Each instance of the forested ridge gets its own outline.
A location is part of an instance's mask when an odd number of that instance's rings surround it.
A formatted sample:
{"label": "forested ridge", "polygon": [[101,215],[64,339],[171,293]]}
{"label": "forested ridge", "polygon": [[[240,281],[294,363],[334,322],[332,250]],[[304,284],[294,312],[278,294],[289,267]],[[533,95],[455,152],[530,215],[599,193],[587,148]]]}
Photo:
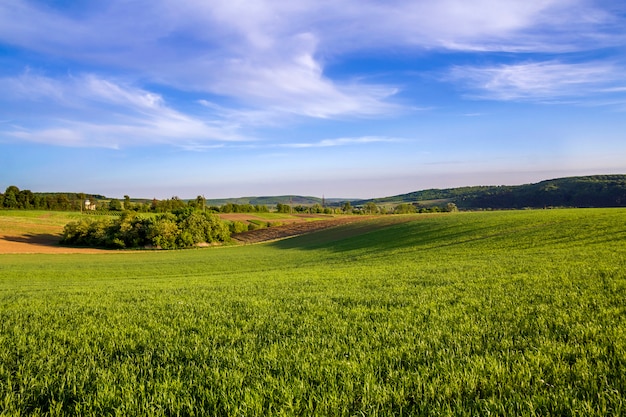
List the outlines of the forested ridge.
{"label": "forested ridge", "polygon": [[559,207],[626,207],[626,175],[596,175],[592,176],[571,177],[548,180],[537,183],[514,186],[476,186],[445,189],[430,189],[389,197],[358,201],[353,202],[354,205],[361,205],[370,202],[377,204],[403,203],[426,204],[435,201],[440,205],[442,201],[454,203],[460,209],[509,209]]}

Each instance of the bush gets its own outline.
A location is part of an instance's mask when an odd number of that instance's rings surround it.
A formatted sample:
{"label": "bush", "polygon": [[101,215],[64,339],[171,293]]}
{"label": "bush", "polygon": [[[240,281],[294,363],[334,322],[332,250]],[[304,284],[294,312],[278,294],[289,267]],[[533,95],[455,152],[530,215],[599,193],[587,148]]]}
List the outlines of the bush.
{"label": "bush", "polygon": [[396,214],[406,214],[415,213],[416,211],[415,207],[411,204],[407,203],[402,203],[395,207],[394,212]]}
{"label": "bush", "polygon": [[176,219],[172,214],[167,213],[159,216],[156,219],[149,227],[147,236],[149,243],[159,248],[166,249],[174,249],[178,248],[179,240],[179,236],[181,232],[176,223]]}
{"label": "bush", "polygon": [[241,233],[249,230],[248,224],[238,221],[231,221],[229,224],[229,229],[231,233]]}

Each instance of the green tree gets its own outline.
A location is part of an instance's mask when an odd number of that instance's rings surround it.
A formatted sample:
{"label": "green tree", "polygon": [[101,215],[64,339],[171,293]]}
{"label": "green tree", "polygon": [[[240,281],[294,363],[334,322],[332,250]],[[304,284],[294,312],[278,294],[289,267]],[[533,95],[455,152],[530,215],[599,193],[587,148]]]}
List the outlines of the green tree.
{"label": "green tree", "polygon": [[111,199],[108,206],[109,210],[114,211],[122,211],[122,204],[119,200],[115,199]]}
{"label": "green tree", "polygon": [[82,212],[85,207],[86,195],[87,194],[80,192],[82,193],[78,193],[77,195],[80,201],[80,211]]}
{"label": "green tree", "polygon": [[278,203],[276,207],[276,211],[279,213],[291,213],[291,206],[287,204]]}
{"label": "green tree", "polygon": [[239,233],[244,232],[249,230],[249,228],[247,224],[243,222],[239,221],[233,221],[229,223],[229,231],[232,233]]}
{"label": "green tree", "polygon": [[364,206],[364,212],[368,214],[377,214],[379,210],[377,205],[373,202],[369,201],[371,202],[367,202]]}
{"label": "green tree", "polygon": [[346,201],[342,206],[342,211],[345,213],[351,213],[353,209],[351,203],[348,201]]}
{"label": "green tree", "polygon": [[181,230],[177,227],[176,218],[172,213],[166,213],[157,217],[148,229],[147,237],[154,246],[164,249],[173,249],[177,248],[177,243]]}
{"label": "green tree", "polygon": [[180,228],[185,236],[184,241],[181,246],[185,247],[204,242],[208,242],[210,232],[207,227],[206,220],[202,212],[193,212],[179,222]]}
{"label": "green tree", "polygon": [[231,213],[235,212],[235,205],[232,203],[227,203],[220,208],[220,211],[223,213]]}
{"label": "green tree", "polygon": [[13,209],[19,208],[18,200],[17,197],[19,193],[19,188],[13,185],[8,187],[7,188],[4,195],[3,207]]}
{"label": "green tree", "polygon": [[416,210],[415,206],[409,203],[401,203],[395,207],[394,212],[396,214],[405,214],[414,213],[417,211]]}
{"label": "green tree", "polygon": [[207,238],[206,243],[219,242],[224,242],[230,240],[230,232],[227,224],[220,219],[219,216],[209,213],[205,213],[205,231]]}
{"label": "green tree", "polygon": [[65,194],[57,194],[56,197],[56,209],[59,210],[70,210],[71,208],[71,202],[67,195]]}
{"label": "green tree", "polygon": [[140,247],[147,244],[147,227],[148,221],[138,216],[136,212],[127,210],[123,213],[118,222],[117,235],[116,237],[124,243],[124,247]]}
{"label": "green tree", "polygon": [[314,204],[314,205],[310,207],[309,211],[311,212],[309,213],[323,213],[324,208],[323,208],[321,204],[317,203]]}
{"label": "green tree", "polygon": [[201,210],[204,211],[206,210],[206,199],[203,197],[205,196],[198,195],[196,198],[196,207]]}
{"label": "green tree", "polygon": [[89,243],[85,240],[88,235],[91,219],[81,219],[83,220],[68,223],[64,227],[63,233],[62,237],[61,242],[65,244],[86,245]]}
{"label": "green tree", "polygon": [[18,206],[19,208],[26,209],[32,209],[34,204],[34,194],[29,190],[22,190],[17,194]]}

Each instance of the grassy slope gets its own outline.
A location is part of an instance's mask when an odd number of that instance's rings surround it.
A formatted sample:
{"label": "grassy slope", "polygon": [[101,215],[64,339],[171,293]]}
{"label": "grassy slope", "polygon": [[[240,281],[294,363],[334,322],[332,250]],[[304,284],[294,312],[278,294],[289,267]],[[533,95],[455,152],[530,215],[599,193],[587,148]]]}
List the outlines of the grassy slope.
{"label": "grassy slope", "polygon": [[26,210],[0,210],[0,235],[4,234],[27,233],[36,233],[54,231],[61,232],[65,224],[80,218],[81,214],[76,212],[60,212],[48,211]]}
{"label": "grassy slope", "polygon": [[617,415],[624,413],[626,342],[624,299],[626,295],[626,209],[472,213],[415,217],[416,221],[383,228],[352,225],[264,245],[173,252],[113,253],[109,255],[1,255],[0,267],[0,410],[12,413],[163,415],[174,414],[303,414],[520,415]]}

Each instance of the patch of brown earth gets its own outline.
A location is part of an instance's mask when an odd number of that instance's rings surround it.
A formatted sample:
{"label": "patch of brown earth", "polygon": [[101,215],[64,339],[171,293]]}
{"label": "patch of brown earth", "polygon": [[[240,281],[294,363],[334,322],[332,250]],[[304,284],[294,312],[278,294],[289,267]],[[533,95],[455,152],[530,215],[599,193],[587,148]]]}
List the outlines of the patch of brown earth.
{"label": "patch of brown earth", "polygon": [[308,221],[296,222],[280,226],[264,228],[235,234],[231,235],[235,241],[246,244],[260,243],[304,234],[337,226],[360,221],[371,219],[371,216],[351,216],[328,220]]}
{"label": "patch of brown earth", "polygon": [[0,235],[0,254],[58,254],[81,253],[102,253],[111,252],[105,250],[89,248],[76,248],[59,246],[60,235],[50,234],[24,234],[10,236]]}
{"label": "patch of brown earth", "polygon": [[222,213],[218,215],[222,220],[231,221],[239,221],[243,222],[250,221],[255,221],[275,223],[280,223],[284,224],[291,223],[304,222],[308,218],[319,218],[320,215],[294,215],[291,217],[284,217],[272,219],[265,218],[260,216],[256,216],[250,213]]}

